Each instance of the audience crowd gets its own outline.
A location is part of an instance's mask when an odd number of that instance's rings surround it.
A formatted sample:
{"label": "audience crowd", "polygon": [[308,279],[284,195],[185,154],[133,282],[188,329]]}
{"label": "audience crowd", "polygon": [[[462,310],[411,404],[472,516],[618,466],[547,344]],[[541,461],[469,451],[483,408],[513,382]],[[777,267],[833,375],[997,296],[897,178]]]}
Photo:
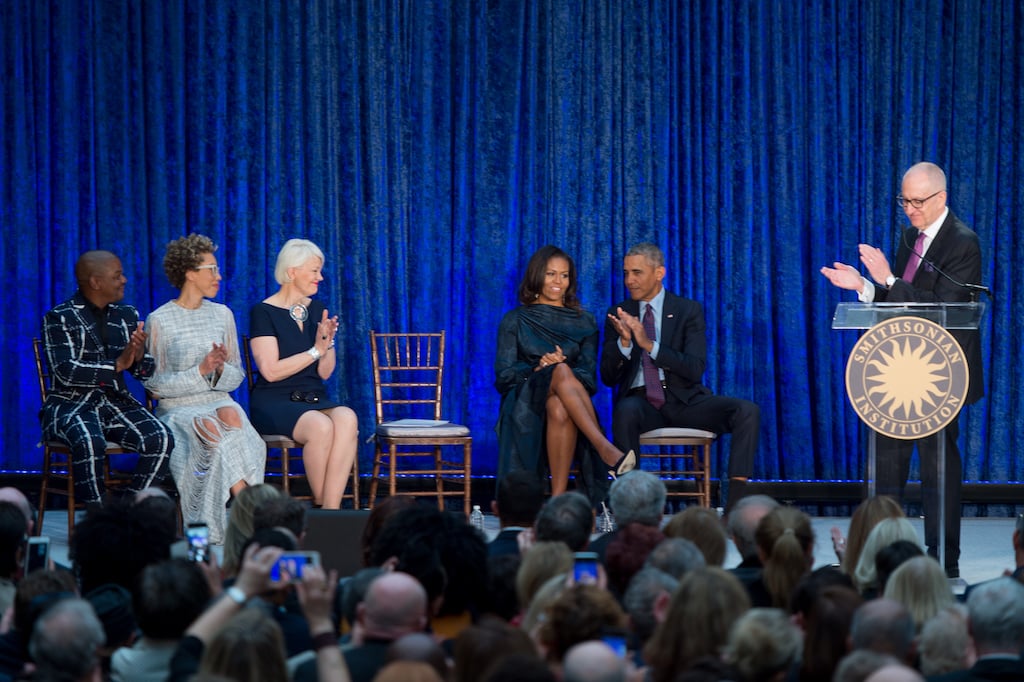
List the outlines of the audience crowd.
{"label": "audience crowd", "polygon": [[[665,486],[656,476],[637,470],[616,479],[609,494],[617,529],[595,535],[595,513],[586,497],[571,491],[544,500],[542,481],[521,471],[501,481],[493,507],[501,528],[490,542],[461,515],[411,500],[384,499],[369,515],[361,547],[351,547],[365,567],[344,577],[313,565],[291,579],[274,569],[284,552],[303,548],[306,505],[265,484],[242,489],[231,508],[223,547],[200,562],[186,557],[173,501],[153,489],[91,507],[70,536],[68,567],[53,565],[24,574],[25,539],[33,532],[33,512],[25,496],[12,487],[0,490],[0,592],[6,610],[0,628],[0,679],[154,681],[211,680],[437,682],[562,680],[566,682],[790,682],[979,681],[1024,680],[1024,585],[1020,582],[1024,517],[1019,520],[1011,542],[1017,571],[976,585],[958,599],[938,562],[924,554],[915,534],[891,499],[867,499],[852,517],[849,540],[833,531],[837,564],[813,570],[814,533],[807,513],[757,494],[736,502],[726,520],[697,506],[664,518]],[[737,566],[723,566],[730,540],[742,559]]]}

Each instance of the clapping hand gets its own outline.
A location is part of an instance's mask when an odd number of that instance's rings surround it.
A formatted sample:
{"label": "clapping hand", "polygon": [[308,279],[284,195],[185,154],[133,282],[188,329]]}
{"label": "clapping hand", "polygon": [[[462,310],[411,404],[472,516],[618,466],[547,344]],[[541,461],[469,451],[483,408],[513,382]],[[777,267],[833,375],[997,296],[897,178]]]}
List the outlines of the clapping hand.
{"label": "clapping hand", "polygon": [[639,347],[649,352],[653,346],[653,342],[648,337],[642,323],[638,317],[631,314],[619,307],[614,314],[608,314],[609,319],[619,335],[623,347],[629,348],[634,339]]}
{"label": "clapping hand", "polygon": [[326,308],[317,326],[315,346],[323,356],[333,346],[334,342],[334,338],[340,327],[339,321],[337,316],[329,317]]}
{"label": "clapping hand", "polygon": [[228,355],[225,345],[214,342],[211,349],[200,363],[199,370],[201,375],[206,376],[212,373],[220,374],[227,359]]}
{"label": "clapping hand", "polygon": [[148,336],[144,330],[144,323],[140,321],[137,325],[137,327],[132,333],[125,348],[115,362],[115,371],[125,371],[144,358],[146,343]]}

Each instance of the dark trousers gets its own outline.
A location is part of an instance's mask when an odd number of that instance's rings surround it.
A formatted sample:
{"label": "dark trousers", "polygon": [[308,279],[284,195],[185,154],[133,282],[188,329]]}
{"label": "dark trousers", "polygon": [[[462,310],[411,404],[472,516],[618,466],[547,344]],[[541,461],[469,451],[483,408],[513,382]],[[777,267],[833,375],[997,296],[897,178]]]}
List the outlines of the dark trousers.
{"label": "dark trousers", "polygon": [[[727,475],[731,478],[749,478],[752,474],[759,437],[760,421],[760,409],[755,403],[742,399],[710,394],[698,395],[688,403],[683,403],[675,399],[670,392],[666,392],[667,401],[658,411],[640,394],[623,396],[614,406],[612,423],[613,441],[617,448],[625,452],[631,449],[639,452],[639,437],[642,432],[664,427],[698,428],[720,434],[731,433],[732,437]],[[737,499],[737,495],[730,495],[729,505]],[[738,487],[733,489],[738,493]]]}
{"label": "dark trousers", "polygon": [[876,490],[878,494],[887,494],[903,501],[913,450],[916,443],[920,461],[923,510],[925,521],[925,542],[931,556],[938,558],[939,515],[938,448],[939,438],[945,438],[945,569],[957,568],[960,548],[962,468],[961,457],[957,442],[959,432],[958,415],[943,431],[919,440],[901,440],[877,434],[876,449]]}
{"label": "dark trousers", "polygon": [[70,417],[52,425],[47,429],[48,435],[67,444],[71,452],[76,500],[85,503],[101,501],[105,491],[102,472],[107,440],[138,453],[139,457],[133,475],[131,486],[136,492],[157,483],[165,477],[168,467],[167,463],[174,444],[173,437],[168,427],[138,403],[128,404],[116,404],[106,401],[92,409],[85,409]]}

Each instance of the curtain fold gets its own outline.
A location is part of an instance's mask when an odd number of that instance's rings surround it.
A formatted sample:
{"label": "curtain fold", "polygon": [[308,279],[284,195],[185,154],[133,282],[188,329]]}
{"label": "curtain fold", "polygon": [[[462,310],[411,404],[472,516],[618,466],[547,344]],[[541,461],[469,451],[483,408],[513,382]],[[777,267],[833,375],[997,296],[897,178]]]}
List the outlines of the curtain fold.
{"label": "curtain fold", "polygon": [[[895,4],[834,0],[819,3],[644,0],[324,0],[130,3],[11,0],[0,4],[0,212],[2,264],[17,278],[15,299],[0,324],[0,349],[9,360],[0,389],[3,471],[38,470],[37,392],[30,343],[46,310],[74,292],[73,262],[84,249],[107,248],[121,256],[130,280],[126,297],[144,315],[174,295],[161,270],[164,245],[180,235],[198,231],[214,238],[225,275],[221,296],[246,331],[249,307],[277,289],[272,274],[277,249],[291,236],[313,239],[327,255],[321,299],[343,320],[333,391],[358,412],[364,433],[374,428],[368,330],[449,330],[445,416],[473,428],[475,474],[494,474],[498,401],[492,369],[498,320],[511,307],[526,259],[541,244],[556,243],[575,257],[583,305],[598,316],[624,296],[620,270],[624,251],[639,240],[659,242],[668,255],[666,286],[705,304],[710,354],[706,382],[717,392],[754,399],[763,409],[757,479],[858,479],[864,466],[865,434],[846,401],[842,376],[854,335],[830,330],[832,310],[844,297],[817,272],[835,260],[856,264],[856,244],[867,241],[892,254],[903,215],[893,201],[903,170],[917,160],[933,160],[948,172],[950,206],[981,238],[985,280],[996,292],[983,328],[988,396],[962,419],[966,479],[1002,481],[1024,479],[1022,379],[1017,357],[1024,340],[1021,287],[1011,265],[1024,259],[1024,227],[1016,209],[1024,194],[1024,8],[1015,0],[920,0]],[[606,427],[610,422],[610,391],[594,398]],[[718,447],[714,469],[723,472],[726,448]]]}

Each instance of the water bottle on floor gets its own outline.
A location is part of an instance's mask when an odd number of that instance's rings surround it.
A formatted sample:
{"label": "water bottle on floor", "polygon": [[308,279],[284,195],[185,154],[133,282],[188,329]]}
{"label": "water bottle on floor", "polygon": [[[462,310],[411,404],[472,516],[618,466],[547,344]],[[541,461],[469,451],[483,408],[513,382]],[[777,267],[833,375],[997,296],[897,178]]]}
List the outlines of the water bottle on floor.
{"label": "water bottle on floor", "polygon": [[478,530],[482,533],[484,533],[484,516],[479,505],[474,505],[469,519],[470,525]]}

